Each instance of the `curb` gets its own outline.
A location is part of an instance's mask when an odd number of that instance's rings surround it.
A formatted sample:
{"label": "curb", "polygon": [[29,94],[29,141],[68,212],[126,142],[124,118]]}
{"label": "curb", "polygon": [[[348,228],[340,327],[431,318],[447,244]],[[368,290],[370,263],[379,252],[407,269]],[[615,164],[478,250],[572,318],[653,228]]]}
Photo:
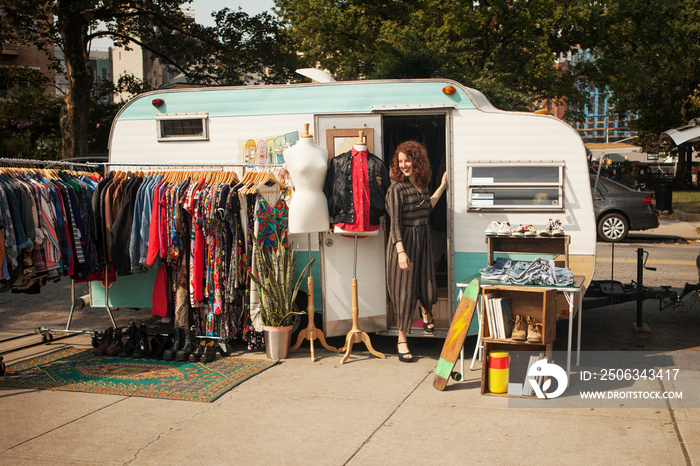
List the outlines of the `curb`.
{"label": "curb", "polygon": [[673,216],[679,220],[682,221],[700,221],[700,214],[692,213],[688,213],[681,211],[677,210],[673,210]]}

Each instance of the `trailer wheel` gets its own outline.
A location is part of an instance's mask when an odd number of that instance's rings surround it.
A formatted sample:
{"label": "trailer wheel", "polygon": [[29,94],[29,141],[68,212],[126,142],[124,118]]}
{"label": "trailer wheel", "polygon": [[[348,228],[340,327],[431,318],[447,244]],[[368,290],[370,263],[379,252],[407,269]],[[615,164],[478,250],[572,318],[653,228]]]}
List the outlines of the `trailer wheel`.
{"label": "trailer wheel", "polygon": [[606,242],[619,242],[625,239],[629,231],[629,224],[625,217],[617,213],[611,213],[602,217],[598,223],[597,231],[600,238]]}

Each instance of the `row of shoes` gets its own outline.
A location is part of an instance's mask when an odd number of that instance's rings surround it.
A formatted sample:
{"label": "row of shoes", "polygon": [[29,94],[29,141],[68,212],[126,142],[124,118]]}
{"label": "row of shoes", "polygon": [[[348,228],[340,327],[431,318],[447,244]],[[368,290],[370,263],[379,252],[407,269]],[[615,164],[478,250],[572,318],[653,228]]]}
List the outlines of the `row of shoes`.
{"label": "row of shoes", "polygon": [[511,340],[522,341],[526,341],[534,343],[542,343],[542,323],[536,323],[534,317],[528,316],[516,315],[516,317],[511,336]]}
{"label": "row of shoes", "polygon": [[210,363],[216,359],[216,346],[214,340],[196,339],[194,327],[186,330],[182,327],[174,328],[174,336],[157,334],[149,335],[147,325],[144,323],[137,327],[133,322],[125,330],[110,327],[103,332],[95,333],[93,337],[94,355],[103,356],[142,359],[153,359],[169,361]]}
{"label": "row of shoes", "polygon": [[[493,221],[488,226],[484,232],[486,236],[491,236],[495,235],[500,236],[528,236],[530,237],[537,236],[537,231],[533,225],[529,224],[527,225],[521,224],[513,230],[508,222],[499,222]],[[565,236],[564,228],[559,219],[554,220],[550,218],[546,227],[543,228],[539,233],[540,236]]]}

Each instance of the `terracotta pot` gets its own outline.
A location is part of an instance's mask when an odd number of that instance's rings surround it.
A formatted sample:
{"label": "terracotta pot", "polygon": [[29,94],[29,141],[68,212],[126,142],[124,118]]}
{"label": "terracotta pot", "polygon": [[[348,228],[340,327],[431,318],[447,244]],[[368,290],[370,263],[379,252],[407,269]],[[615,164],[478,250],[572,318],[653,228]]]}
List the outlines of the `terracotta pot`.
{"label": "terracotta pot", "polygon": [[263,326],[266,355],[269,359],[285,359],[288,355],[291,342],[291,337],[293,326],[280,327],[273,327]]}

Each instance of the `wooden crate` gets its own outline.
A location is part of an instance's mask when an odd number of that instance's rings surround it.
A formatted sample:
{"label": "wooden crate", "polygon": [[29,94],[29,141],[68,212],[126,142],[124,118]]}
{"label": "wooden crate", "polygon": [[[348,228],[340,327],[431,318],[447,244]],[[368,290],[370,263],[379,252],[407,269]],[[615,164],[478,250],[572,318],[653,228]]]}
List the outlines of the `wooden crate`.
{"label": "wooden crate", "polygon": [[542,343],[516,342],[523,344],[545,344],[553,342],[556,338],[556,320],[557,316],[556,307],[556,290],[512,285],[504,285],[500,286],[490,286],[483,289],[482,298],[482,336],[483,340],[508,341],[494,338],[489,332],[488,321],[488,315],[485,304],[486,299],[506,297],[510,299],[511,315],[514,320],[516,315],[533,317],[536,323],[542,324]]}
{"label": "wooden crate", "polygon": [[482,370],[481,383],[481,394],[492,396],[510,396],[506,393],[493,393],[488,390],[489,374],[488,368],[489,360],[489,355],[491,351],[507,351],[510,357],[509,380],[510,383],[524,383],[525,376],[527,371],[527,364],[530,352],[543,352],[546,358],[551,361],[552,351],[553,344],[537,344],[522,342],[496,340],[498,341],[484,341]]}
{"label": "wooden crate", "polygon": [[484,237],[487,244],[487,257],[488,265],[493,265],[494,261],[494,253],[499,252],[514,252],[540,255],[543,254],[552,254],[557,256],[556,259],[563,262],[564,266],[568,268],[569,264],[569,254],[570,236],[551,236],[547,237],[543,236],[528,237],[502,236],[490,235]]}

